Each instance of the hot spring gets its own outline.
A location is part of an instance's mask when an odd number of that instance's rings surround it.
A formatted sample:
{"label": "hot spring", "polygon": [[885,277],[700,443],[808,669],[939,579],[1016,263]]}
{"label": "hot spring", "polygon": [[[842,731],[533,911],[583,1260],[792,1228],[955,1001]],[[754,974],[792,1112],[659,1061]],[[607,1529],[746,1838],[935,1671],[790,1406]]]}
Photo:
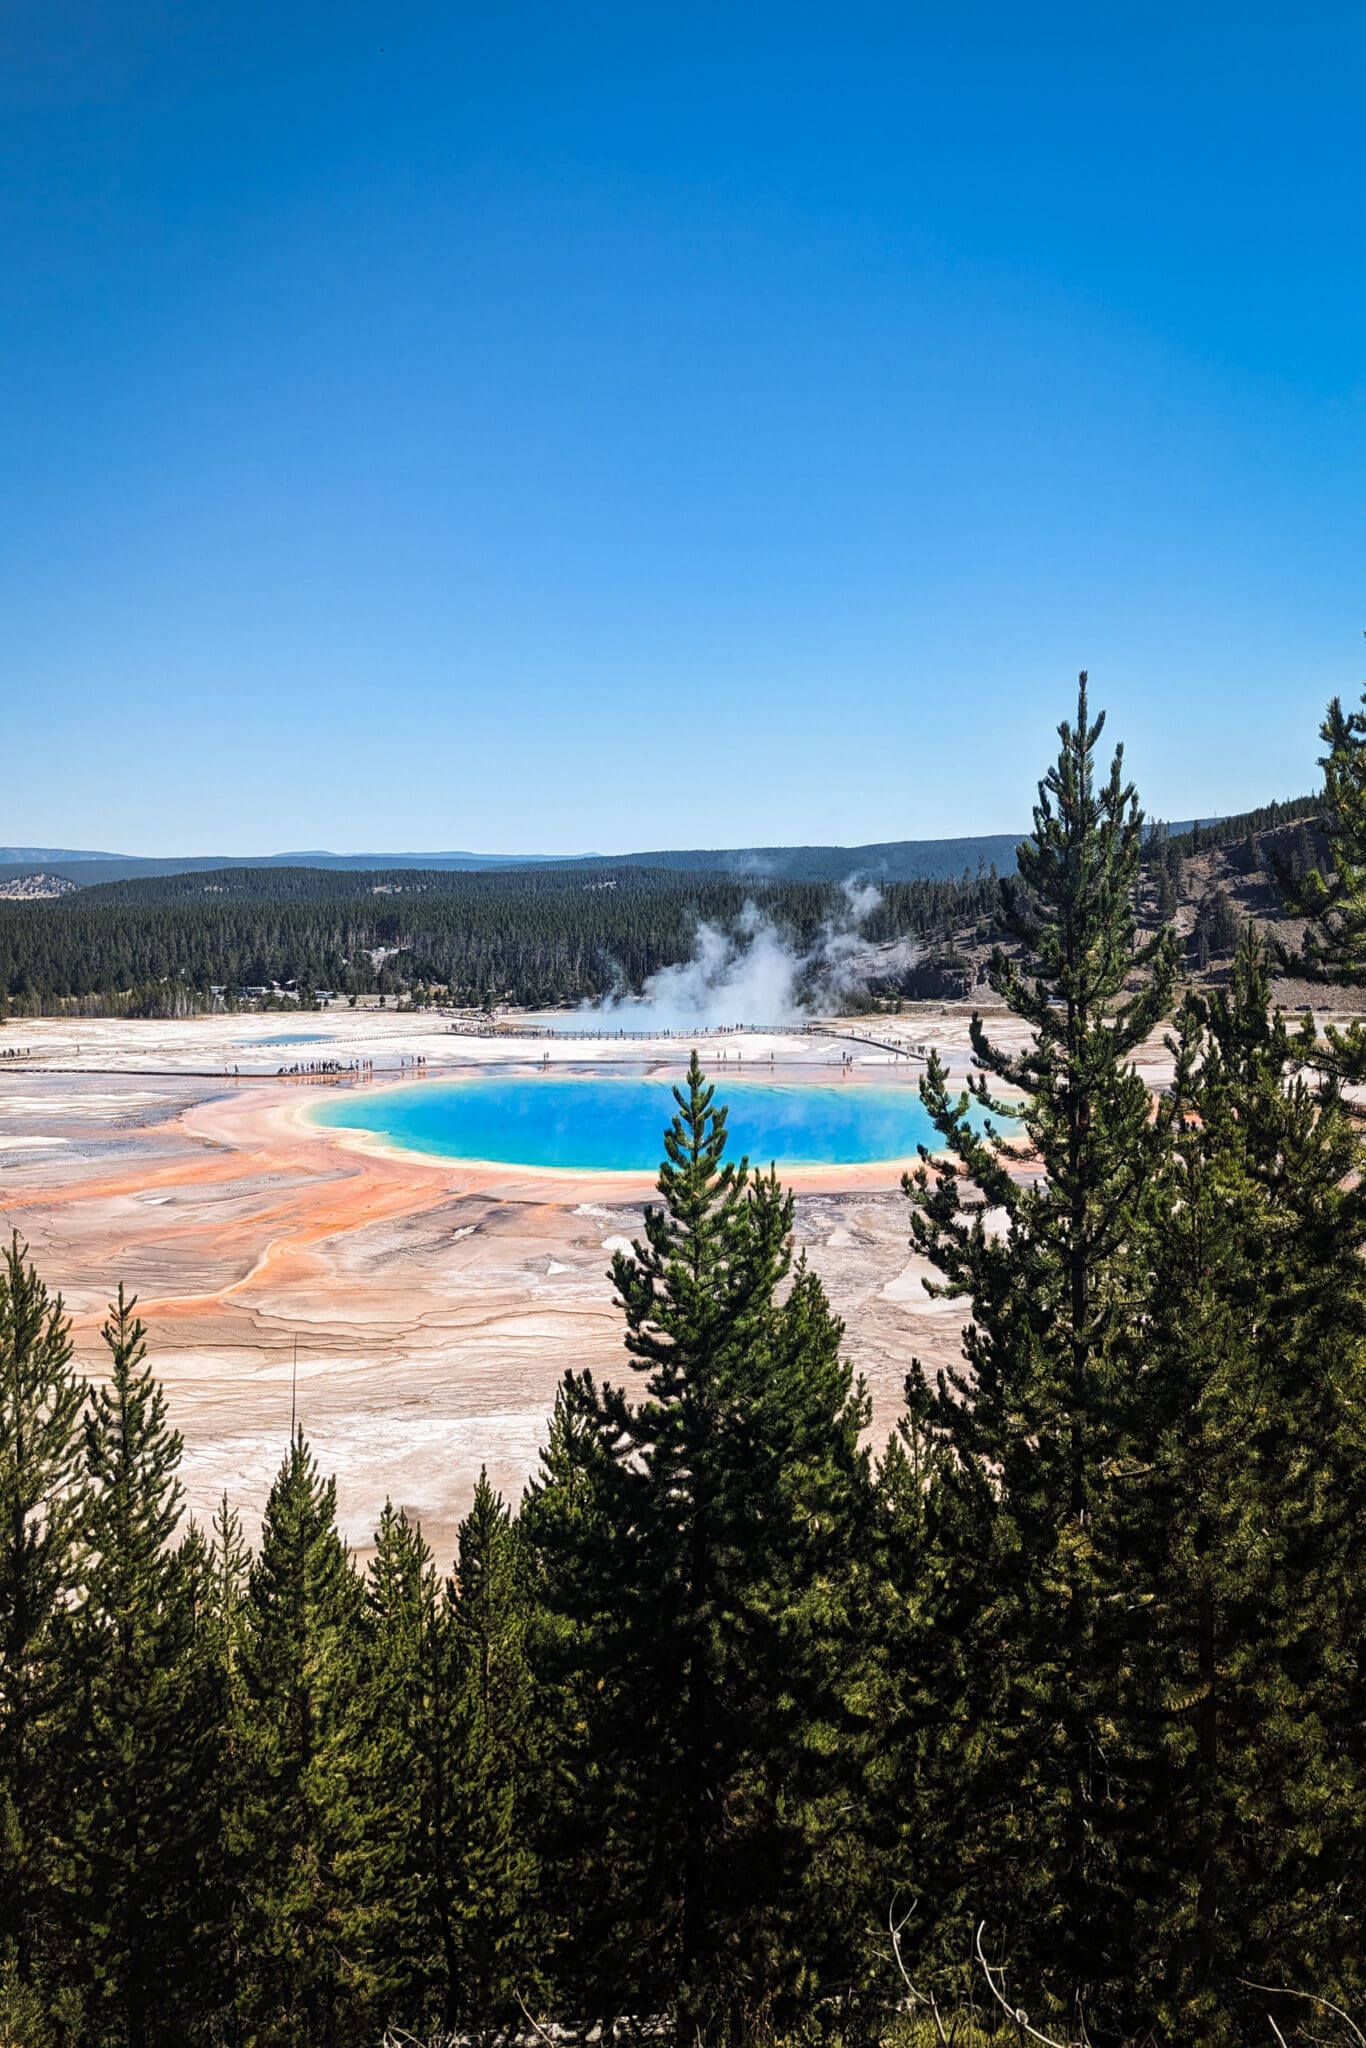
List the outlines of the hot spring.
{"label": "hot spring", "polygon": [[[528,1077],[486,1076],[399,1086],[334,1097],[310,1111],[317,1121],[330,1127],[371,1133],[401,1148],[448,1158],[560,1170],[654,1172],[663,1156],[662,1132],[676,1110],[670,1081],[657,1079],[539,1075]],[[723,1093],[729,1107],[727,1157],[788,1167],[869,1164],[910,1159],[922,1143],[938,1150],[938,1138],[913,1085],[883,1087],[858,1084],[789,1085],[728,1078]]]}

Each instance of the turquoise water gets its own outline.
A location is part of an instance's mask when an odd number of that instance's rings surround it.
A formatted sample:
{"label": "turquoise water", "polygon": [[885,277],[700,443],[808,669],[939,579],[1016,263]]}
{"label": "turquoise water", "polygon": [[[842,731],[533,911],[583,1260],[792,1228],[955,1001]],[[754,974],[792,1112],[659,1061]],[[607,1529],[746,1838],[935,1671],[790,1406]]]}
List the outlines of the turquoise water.
{"label": "turquoise water", "polygon": [[[321,1124],[377,1134],[405,1148],[448,1157],[571,1170],[653,1171],[662,1158],[662,1132],[675,1109],[670,1082],[660,1080],[546,1077],[480,1077],[451,1082],[429,1082],[337,1096],[311,1111]],[[938,1144],[913,1082],[895,1088],[847,1084],[792,1086],[728,1080],[724,1092],[729,1105],[729,1158],[745,1153],[762,1165],[859,1164],[913,1157],[918,1143]]]}
{"label": "turquoise water", "polygon": [[323,1033],[296,1032],[262,1037],[235,1043],[243,1049],[272,1046],[289,1046],[327,1042],[329,1034]]}

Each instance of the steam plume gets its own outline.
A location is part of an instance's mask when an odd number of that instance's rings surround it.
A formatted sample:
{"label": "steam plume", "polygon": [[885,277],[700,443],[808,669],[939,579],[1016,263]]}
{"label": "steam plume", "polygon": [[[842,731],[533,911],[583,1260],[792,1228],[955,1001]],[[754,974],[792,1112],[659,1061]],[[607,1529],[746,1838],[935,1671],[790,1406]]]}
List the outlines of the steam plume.
{"label": "steam plume", "polygon": [[860,961],[867,951],[858,929],[882,902],[881,893],[874,885],[843,882],[844,908],[825,923],[811,948],[801,952],[753,900],[746,902],[733,932],[703,921],[698,927],[690,960],[660,970],[647,979],[640,997],[617,993],[582,1014],[583,1021],[641,1031],[681,1032],[722,1028],[740,1024],[792,1025],[833,1006],[861,985]]}

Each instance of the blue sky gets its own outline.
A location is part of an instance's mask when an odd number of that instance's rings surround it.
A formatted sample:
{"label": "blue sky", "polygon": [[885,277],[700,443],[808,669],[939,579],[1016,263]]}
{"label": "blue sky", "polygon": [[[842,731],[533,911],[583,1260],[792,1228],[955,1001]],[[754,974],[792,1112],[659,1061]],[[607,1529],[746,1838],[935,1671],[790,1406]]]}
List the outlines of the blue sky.
{"label": "blue sky", "polygon": [[1323,701],[1360,689],[1366,616],[1366,193],[1360,137],[1366,18],[1358,7],[771,5],[498,5],[19,0],[0,11],[0,667],[7,763],[0,841],[162,852],[444,848],[539,851],[930,836],[1020,827],[1081,664],[1154,814],[1209,814],[1311,787]]}

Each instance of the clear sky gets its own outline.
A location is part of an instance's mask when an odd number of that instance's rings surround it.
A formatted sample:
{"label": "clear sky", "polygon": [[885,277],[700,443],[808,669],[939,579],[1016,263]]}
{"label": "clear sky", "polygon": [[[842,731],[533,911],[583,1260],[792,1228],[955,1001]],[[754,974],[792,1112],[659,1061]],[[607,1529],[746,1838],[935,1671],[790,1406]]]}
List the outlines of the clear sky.
{"label": "clear sky", "polygon": [[150,852],[451,849],[540,851],[930,836],[1018,828],[1082,664],[1154,814],[1208,814],[1311,788],[1323,701],[1360,689],[1366,616],[1366,17],[1359,5],[813,5],[301,0],[8,0],[0,9],[0,677],[5,761],[0,841]]}

